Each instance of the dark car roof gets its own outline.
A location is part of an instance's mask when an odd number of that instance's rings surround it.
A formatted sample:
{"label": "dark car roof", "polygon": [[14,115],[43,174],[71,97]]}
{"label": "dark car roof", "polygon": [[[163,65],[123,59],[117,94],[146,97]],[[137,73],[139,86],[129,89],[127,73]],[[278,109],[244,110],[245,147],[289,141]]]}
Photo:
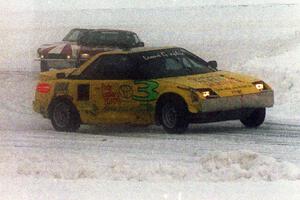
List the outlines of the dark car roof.
{"label": "dark car roof", "polygon": [[167,46],[163,47],[139,47],[124,49],[118,49],[105,52],[102,52],[97,54],[95,54],[99,56],[105,54],[127,54],[140,53],[152,51],[166,50],[169,49],[178,49],[181,47],[171,46]]}
{"label": "dark car roof", "polygon": [[114,29],[91,29],[79,28],[75,28],[71,30],[78,30],[87,31],[94,32],[92,31],[99,32],[97,31],[102,32],[121,32],[134,33],[134,32],[126,30]]}

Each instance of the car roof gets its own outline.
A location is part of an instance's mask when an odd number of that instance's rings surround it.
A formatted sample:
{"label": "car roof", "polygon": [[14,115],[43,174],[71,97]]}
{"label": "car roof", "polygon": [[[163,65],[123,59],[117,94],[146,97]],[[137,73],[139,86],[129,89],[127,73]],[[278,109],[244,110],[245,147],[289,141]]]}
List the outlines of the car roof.
{"label": "car roof", "polygon": [[140,47],[128,49],[122,49],[109,51],[103,52],[97,54],[89,60],[82,65],[81,67],[77,68],[76,68],[72,74],[77,75],[78,75],[83,71],[92,63],[102,55],[106,55],[123,54],[127,54],[140,53],[150,51],[165,50],[170,49],[179,48],[181,47],[172,46],[168,46],[170,47]]}
{"label": "car roof", "polygon": [[125,49],[127,48],[122,49],[114,50],[102,53],[97,54],[99,55],[106,54],[127,54],[138,53],[142,52],[153,51],[169,49],[179,48],[180,47],[172,46],[166,46],[164,47],[139,47],[131,48]]}
{"label": "car roof", "polygon": [[97,32],[122,32],[131,33],[135,33],[132,31],[125,30],[115,29],[102,29],[104,28],[100,29],[91,29],[79,28],[75,28],[71,30],[80,30],[84,31]]}

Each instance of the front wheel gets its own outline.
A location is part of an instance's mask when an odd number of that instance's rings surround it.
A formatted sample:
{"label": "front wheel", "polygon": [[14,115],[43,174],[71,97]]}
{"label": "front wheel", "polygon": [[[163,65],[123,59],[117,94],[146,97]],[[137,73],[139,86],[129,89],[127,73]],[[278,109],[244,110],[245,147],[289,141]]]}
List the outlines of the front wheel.
{"label": "front wheel", "polygon": [[79,114],[77,110],[73,104],[67,101],[59,101],[55,103],[54,103],[50,117],[53,126],[57,131],[70,132],[74,132],[79,129],[80,125],[80,118]]}
{"label": "front wheel", "polygon": [[188,122],[186,118],[187,113],[187,109],[185,105],[183,103],[170,101],[171,102],[167,102],[162,106],[161,113],[161,122],[166,132],[175,134],[177,133],[181,133],[185,132],[188,127]]}
{"label": "front wheel", "polygon": [[258,127],[264,122],[266,114],[266,109],[264,108],[258,108],[253,111],[248,115],[243,117],[240,121],[247,127],[251,128],[255,128]]}

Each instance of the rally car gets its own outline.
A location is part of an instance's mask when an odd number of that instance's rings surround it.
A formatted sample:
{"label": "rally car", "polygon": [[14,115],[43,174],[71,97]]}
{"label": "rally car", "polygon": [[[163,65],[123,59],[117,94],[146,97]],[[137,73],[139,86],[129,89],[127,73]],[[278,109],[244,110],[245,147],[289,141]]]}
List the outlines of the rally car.
{"label": "rally car", "polygon": [[239,120],[247,127],[259,127],[264,121],[267,107],[273,106],[274,100],[273,90],[262,80],[248,76],[225,71],[218,71],[216,61],[207,62],[185,49],[176,47],[167,47],[163,48],[137,48],[111,51],[98,54],[78,68],[63,70],[57,70],[41,73],[33,105],[35,111],[50,119],[54,128],[58,131],[75,131],[83,124],[123,124],[146,125],[156,124],[161,125],[169,133],[183,133],[190,123],[203,123],[230,120]]}
{"label": "rally car", "polygon": [[36,60],[40,61],[40,71],[47,71],[51,68],[60,68],[77,67],[86,61],[94,55],[98,53],[113,50],[119,48],[124,48],[141,47],[145,45],[139,38],[136,33],[129,31],[120,30],[102,29],[72,29],[65,37],[62,42],[55,43],[51,44],[44,44],[37,50],[38,56]]}

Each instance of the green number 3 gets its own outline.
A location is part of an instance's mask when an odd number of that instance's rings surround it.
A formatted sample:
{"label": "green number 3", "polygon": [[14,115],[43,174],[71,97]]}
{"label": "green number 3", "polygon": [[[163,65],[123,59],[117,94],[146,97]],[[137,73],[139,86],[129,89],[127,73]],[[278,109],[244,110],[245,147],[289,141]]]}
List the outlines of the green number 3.
{"label": "green number 3", "polygon": [[145,81],[135,81],[134,84],[139,85],[137,92],[138,91],[140,93],[144,93],[144,95],[138,95],[133,96],[133,99],[137,101],[152,101],[156,100],[159,94],[158,93],[156,90],[159,86],[159,84],[157,82],[149,80]]}

